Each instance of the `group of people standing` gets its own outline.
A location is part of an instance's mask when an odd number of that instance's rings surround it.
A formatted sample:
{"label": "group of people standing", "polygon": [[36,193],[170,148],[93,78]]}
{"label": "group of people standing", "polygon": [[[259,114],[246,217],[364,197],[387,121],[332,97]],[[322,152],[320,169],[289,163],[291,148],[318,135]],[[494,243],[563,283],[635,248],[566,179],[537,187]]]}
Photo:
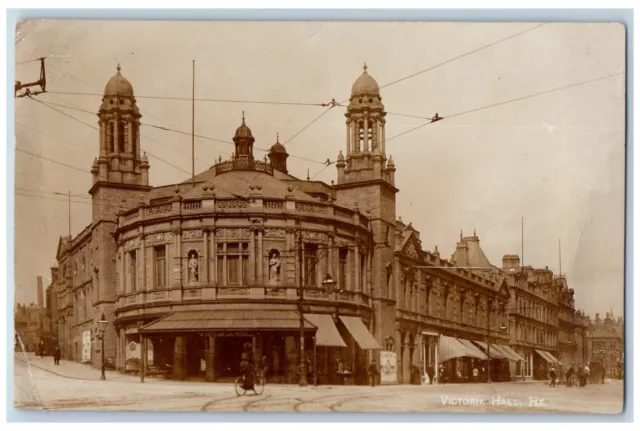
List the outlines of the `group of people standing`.
{"label": "group of people standing", "polygon": [[[566,386],[569,387],[573,385],[572,380],[573,376],[577,376],[578,382],[578,387],[584,387],[586,386],[591,372],[588,364],[578,364],[577,367],[571,366],[565,374],[566,382]],[[555,386],[555,379],[552,375],[552,385],[550,386]],[[555,369],[552,367],[552,370],[555,374]]]}

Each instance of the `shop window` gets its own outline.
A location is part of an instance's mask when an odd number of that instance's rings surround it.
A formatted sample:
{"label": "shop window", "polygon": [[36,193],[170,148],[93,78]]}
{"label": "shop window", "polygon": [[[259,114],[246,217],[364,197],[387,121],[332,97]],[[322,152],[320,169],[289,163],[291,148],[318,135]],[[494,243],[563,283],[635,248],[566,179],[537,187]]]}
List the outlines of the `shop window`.
{"label": "shop window", "polygon": [[342,247],[339,251],[339,261],[338,276],[339,290],[346,290],[347,286],[347,280],[346,276],[347,272],[348,249]]}
{"label": "shop window", "polygon": [[156,289],[162,289],[167,287],[166,282],[166,247],[163,245],[154,247],[154,284]]}
{"label": "shop window", "polygon": [[309,286],[313,287],[317,286],[317,251],[318,247],[314,244],[304,244],[304,266],[305,276],[304,278],[305,282],[305,286]]}

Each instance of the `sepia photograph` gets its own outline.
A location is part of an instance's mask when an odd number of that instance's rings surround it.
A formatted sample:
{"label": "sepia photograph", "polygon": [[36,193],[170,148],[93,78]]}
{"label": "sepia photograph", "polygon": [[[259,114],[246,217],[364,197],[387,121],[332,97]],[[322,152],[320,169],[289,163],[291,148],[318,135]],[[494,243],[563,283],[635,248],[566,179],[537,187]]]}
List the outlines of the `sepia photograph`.
{"label": "sepia photograph", "polygon": [[13,406],[18,410],[184,412],[239,412],[314,413],[620,414],[625,409],[625,222],[627,31],[623,23],[517,22],[215,21],[34,19],[17,22],[15,30],[14,191]]}

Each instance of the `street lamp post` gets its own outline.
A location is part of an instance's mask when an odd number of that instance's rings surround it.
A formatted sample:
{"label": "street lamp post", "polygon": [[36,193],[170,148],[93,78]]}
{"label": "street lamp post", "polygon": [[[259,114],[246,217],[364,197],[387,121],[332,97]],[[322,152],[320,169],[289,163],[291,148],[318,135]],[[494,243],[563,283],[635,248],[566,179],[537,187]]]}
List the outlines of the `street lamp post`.
{"label": "street lamp post", "polygon": [[101,353],[102,357],[101,376],[101,380],[106,380],[105,371],[105,362],[104,341],[104,337],[105,331],[108,323],[103,312],[101,318],[98,322],[99,335],[101,340]]}

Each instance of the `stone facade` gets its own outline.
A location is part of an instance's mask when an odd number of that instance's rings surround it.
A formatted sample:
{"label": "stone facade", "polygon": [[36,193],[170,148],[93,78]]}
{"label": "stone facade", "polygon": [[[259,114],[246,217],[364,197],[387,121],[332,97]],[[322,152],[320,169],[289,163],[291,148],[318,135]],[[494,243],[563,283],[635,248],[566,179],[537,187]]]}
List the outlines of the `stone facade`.
{"label": "stone facade", "polygon": [[[329,347],[316,353],[313,338],[305,341],[305,355],[312,354],[321,380],[330,381],[339,362],[351,369],[357,383],[366,382],[366,366],[379,352],[363,348],[340,318],[355,316],[383,349],[397,354],[397,382],[408,384],[415,369],[421,374],[438,365],[438,340],[441,335],[500,344],[555,347],[558,305],[546,307],[548,320],[537,322],[546,329],[545,342],[525,341],[522,329],[532,317],[515,311],[523,297],[539,297],[519,274],[539,279],[547,294],[561,290],[550,272],[525,268],[496,268],[483,256],[477,236],[462,238],[452,259],[441,258],[436,246],[433,252],[423,250],[419,232],[396,216],[395,164],[385,148],[386,113],[377,84],[365,69],[354,84],[346,118],[346,147],[337,157],[337,182],[330,184],[301,180],[288,174],[286,149],[277,141],[269,152],[270,163],[253,159],[254,138],[244,118],[234,137],[235,150],[230,160],[216,160],[211,168],[180,184],[151,188],[148,183],[149,160],[140,152],[139,113],[131,84],[119,72],[108,82],[100,109],[100,141],[92,170],[93,222],[77,236],[60,238],[57,256],[59,272],[51,290],[57,317],[58,334],[64,359],[80,360],[90,352],[90,361],[99,366],[96,324],[103,312],[109,323],[105,337],[105,355],[113,357],[119,370],[136,371],[144,362],[149,369],[168,368],[177,379],[201,373],[209,381],[228,375],[237,358],[226,358],[224,352],[245,352],[247,342],[257,361],[265,354],[282,381],[296,381],[301,351],[299,334],[288,329],[271,332],[264,330],[230,338],[210,331],[190,332],[169,328],[145,339],[145,331],[177,313],[211,312],[211,318],[229,313],[282,316],[299,311],[301,293],[303,313],[330,315],[347,347]],[[541,296],[541,303],[554,302],[551,297]],[[459,362],[454,365],[460,369],[470,365]],[[480,268],[471,268],[479,258]]]}

